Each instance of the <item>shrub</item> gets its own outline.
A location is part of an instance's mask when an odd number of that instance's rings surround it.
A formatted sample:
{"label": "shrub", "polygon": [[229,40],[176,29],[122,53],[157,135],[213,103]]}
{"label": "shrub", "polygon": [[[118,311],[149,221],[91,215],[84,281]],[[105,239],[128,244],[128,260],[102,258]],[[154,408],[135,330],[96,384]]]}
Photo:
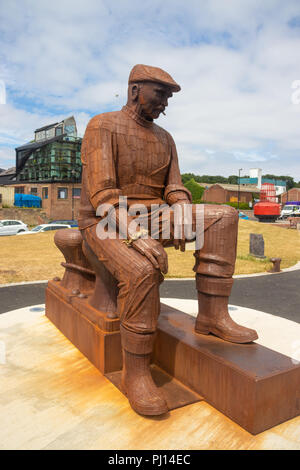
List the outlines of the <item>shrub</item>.
{"label": "shrub", "polygon": [[[249,204],[244,202],[240,202],[239,205],[239,209],[242,210],[248,210],[250,209]],[[237,209],[238,207],[238,203],[236,202],[227,202],[226,205],[229,205]]]}
{"label": "shrub", "polygon": [[192,196],[192,202],[196,204],[199,204],[201,200],[203,193],[205,189],[198,184],[194,179],[195,178],[192,178],[183,185],[191,192]]}

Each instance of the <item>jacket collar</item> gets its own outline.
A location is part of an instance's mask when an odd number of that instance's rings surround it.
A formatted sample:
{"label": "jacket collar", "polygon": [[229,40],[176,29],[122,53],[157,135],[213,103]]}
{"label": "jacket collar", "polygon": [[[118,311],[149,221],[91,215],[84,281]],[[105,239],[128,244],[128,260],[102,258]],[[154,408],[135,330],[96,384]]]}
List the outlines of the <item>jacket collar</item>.
{"label": "jacket collar", "polygon": [[126,105],[124,107],[123,105],[122,111],[126,113],[128,115],[139,124],[145,127],[149,127],[148,128],[153,126],[153,121],[149,121],[145,119],[137,113],[131,108]]}

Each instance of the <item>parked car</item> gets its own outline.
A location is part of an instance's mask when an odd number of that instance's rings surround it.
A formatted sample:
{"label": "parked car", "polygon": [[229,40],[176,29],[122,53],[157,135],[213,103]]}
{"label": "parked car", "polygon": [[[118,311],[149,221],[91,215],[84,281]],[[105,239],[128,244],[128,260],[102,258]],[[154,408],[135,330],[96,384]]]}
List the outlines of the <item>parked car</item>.
{"label": "parked car", "polygon": [[78,224],[76,220],[55,220],[49,223],[52,224],[66,224],[71,226],[72,227],[78,227]]}
{"label": "parked car", "polygon": [[37,226],[31,230],[26,232],[19,233],[16,235],[34,234],[44,232],[57,230],[62,229],[71,228],[71,226],[66,224],[42,224]]}
{"label": "parked car", "polygon": [[6,219],[4,220],[0,220],[0,234],[1,236],[10,235],[15,235],[19,233],[25,233],[29,230],[26,224],[19,220],[10,220]]}

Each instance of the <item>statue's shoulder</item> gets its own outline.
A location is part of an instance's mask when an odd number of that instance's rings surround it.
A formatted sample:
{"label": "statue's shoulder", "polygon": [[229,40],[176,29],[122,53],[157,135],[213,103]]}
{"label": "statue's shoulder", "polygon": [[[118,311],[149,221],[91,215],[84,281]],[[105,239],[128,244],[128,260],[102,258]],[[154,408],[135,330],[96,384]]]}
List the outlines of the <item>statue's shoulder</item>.
{"label": "statue's shoulder", "polygon": [[90,130],[102,128],[110,130],[114,130],[114,129],[120,121],[122,118],[122,112],[120,111],[116,111],[112,112],[102,113],[95,116],[90,120],[86,128]]}
{"label": "statue's shoulder", "polygon": [[173,141],[173,139],[170,133],[166,130],[160,126],[155,123],[153,123],[153,129],[156,134],[161,136],[162,138],[170,143],[174,142]]}

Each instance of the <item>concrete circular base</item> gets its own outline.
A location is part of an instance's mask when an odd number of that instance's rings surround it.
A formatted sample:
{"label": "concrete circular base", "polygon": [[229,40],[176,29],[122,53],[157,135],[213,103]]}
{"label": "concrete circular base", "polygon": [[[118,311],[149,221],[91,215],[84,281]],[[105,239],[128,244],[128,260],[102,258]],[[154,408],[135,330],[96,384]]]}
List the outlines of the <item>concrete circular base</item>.
{"label": "concrete circular base", "polygon": [[[55,327],[44,315],[44,305],[36,305],[0,315],[0,362],[1,392],[0,405],[1,413],[0,436],[0,449],[109,449],[113,450],[156,449],[300,449],[300,416],[255,436],[253,436],[209,405],[203,401],[171,411],[167,417],[145,418],[133,412],[126,399]],[[296,362],[300,360],[300,325],[296,323],[258,311],[230,305],[230,312],[234,320],[256,329],[260,336],[258,342],[287,356]],[[195,316],[197,312],[197,301],[177,299],[160,299],[165,303]]]}

